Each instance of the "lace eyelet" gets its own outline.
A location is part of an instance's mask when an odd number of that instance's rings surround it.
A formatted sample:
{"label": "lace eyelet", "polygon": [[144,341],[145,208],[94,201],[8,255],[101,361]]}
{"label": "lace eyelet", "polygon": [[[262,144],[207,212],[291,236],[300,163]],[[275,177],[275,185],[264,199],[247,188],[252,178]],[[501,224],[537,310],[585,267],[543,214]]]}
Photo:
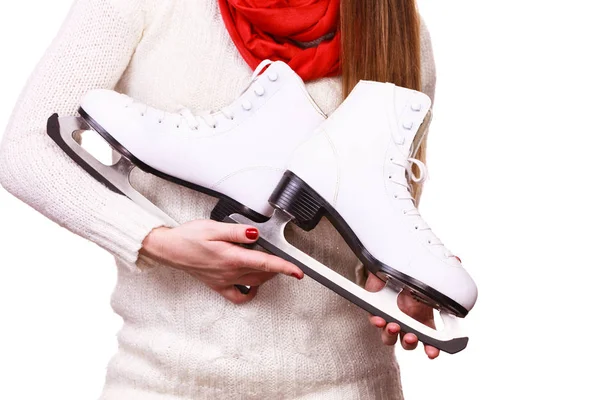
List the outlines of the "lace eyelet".
{"label": "lace eyelet", "polygon": [[407,214],[407,210],[402,210],[402,212],[405,216]]}
{"label": "lace eyelet", "polygon": [[145,116],[145,113],[140,113],[140,116],[143,117]]}
{"label": "lace eyelet", "polygon": [[265,92],[264,88],[260,87],[254,89],[254,94],[259,97],[262,97],[265,93]]}
{"label": "lace eyelet", "polygon": [[181,125],[176,125],[176,129],[177,127],[179,130],[180,126]]}
{"label": "lace eyelet", "polygon": [[414,226],[414,229],[417,230],[418,230],[418,226]]}
{"label": "lace eyelet", "polygon": [[430,246],[431,244],[431,240],[428,240],[427,242]]}
{"label": "lace eyelet", "polygon": [[272,72],[268,74],[268,79],[273,82],[277,81],[278,77],[278,74],[276,72]]}
{"label": "lace eyelet", "polygon": [[247,100],[242,103],[242,108],[246,111],[250,111],[252,108],[252,104],[248,101]]}
{"label": "lace eyelet", "polygon": [[161,124],[162,124],[163,121],[162,120],[158,120],[158,123]]}

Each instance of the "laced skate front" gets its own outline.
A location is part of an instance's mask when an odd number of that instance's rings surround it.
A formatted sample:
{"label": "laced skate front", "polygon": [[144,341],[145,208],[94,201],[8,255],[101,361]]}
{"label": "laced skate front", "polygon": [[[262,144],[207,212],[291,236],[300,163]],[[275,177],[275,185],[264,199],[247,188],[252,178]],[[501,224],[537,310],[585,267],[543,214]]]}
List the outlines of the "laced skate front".
{"label": "laced skate front", "polygon": [[[404,172],[400,178],[395,175],[390,175],[389,178],[393,183],[402,187],[403,189],[393,195],[396,200],[408,200],[413,207],[402,210],[403,214],[408,217],[412,217],[415,222],[414,229],[425,234],[429,245],[438,247],[444,251],[444,256],[448,258],[455,256],[445,248],[443,243],[433,232],[429,225],[425,222],[416,206],[416,202],[412,194],[413,190],[413,184],[417,184],[426,180],[428,176],[427,167],[423,162],[415,158],[409,157],[406,162],[402,162],[394,158],[389,159],[393,164],[402,168]],[[413,171],[413,166],[417,166],[418,176]]]}
{"label": "laced skate front", "polygon": [[[218,116],[221,115],[230,120],[234,120],[235,116],[230,106],[224,107],[217,111],[207,111],[196,115],[187,107],[180,106],[177,113],[181,118],[177,125],[178,128],[183,121],[193,130],[198,130],[202,122],[214,130],[218,124]],[[272,64],[272,60],[264,60],[258,65],[253,74],[250,83],[244,90],[242,94],[246,93],[251,86],[253,86],[253,92],[256,97],[260,97],[264,95],[265,91],[264,87],[256,82],[259,75],[268,65]],[[144,104],[135,102],[132,98],[127,107],[133,107],[139,111],[142,117],[148,112],[148,106]],[[250,100],[246,99],[241,103],[242,108],[247,111],[252,110],[252,104]],[[268,79],[275,82],[278,78],[277,73],[273,71],[268,73]],[[160,124],[165,118],[167,113],[164,111],[162,116],[158,121]]]}

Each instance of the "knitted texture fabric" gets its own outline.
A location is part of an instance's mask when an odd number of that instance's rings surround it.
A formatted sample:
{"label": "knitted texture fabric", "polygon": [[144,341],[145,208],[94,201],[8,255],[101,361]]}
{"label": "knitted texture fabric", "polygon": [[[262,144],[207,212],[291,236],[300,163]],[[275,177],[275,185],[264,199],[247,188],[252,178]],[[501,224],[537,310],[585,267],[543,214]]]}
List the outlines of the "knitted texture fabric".
{"label": "knitted texture fabric", "polygon": [[[261,286],[257,297],[246,305],[233,305],[189,275],[166,267],[146,265],[137,255],[146,234],[164,223],[94,180],[64,154],[45,134],[46,119],[53,113],[75,116],[80,98],[91,88],[116,89],[152,106],[174,112],[182,104],[196,111],[222,108],[237,97],[247,85],[252,72],[234,46],[220,16],[217,0],[79,0],[28,82],[16,106],[0,148],[0,183],[10,192],[63,227],[98,244],[115,256],[119,278],[111,301],[115,312],[123,318],[123,326],[118,335],[119,350],[108,366],[102,399],[402,399],[400,376],[393,348],[382,345],[379,331],[368,324],[367,313],[307,277],[302,281],[279,276]],[[208,217],[217,200],[135,170],[132,179],[133,185],[179,222]],[[309,234],[290,226],[287,233],[292,243],[350,279],[358,279],[358,261],[327,220]],[[328,115],[342,102],[340,78],[326,78],[307,84],[308,91]],[[433,98],[435,72],[429,35],[422,25],[423,90]]]}

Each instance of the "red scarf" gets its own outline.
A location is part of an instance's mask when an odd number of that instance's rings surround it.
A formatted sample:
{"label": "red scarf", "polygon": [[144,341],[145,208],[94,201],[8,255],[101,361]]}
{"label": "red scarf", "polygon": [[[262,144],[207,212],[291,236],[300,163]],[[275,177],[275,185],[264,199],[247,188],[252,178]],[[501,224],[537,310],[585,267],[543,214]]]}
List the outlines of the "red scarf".
{"label": "red scarf", "polygon": [[[328,76],[334,76],[340,74],[340,37],[338,28],[340,0],[219,0],[220,9],[226,27],[234,43],[244,59],[253,70],[262,60],[267,59],[284,61],[306,81]],[[332,39],[323,41],[315,47],[304,48],[295,42],[305,43],[317,40],[332,32],[335,34]]]}

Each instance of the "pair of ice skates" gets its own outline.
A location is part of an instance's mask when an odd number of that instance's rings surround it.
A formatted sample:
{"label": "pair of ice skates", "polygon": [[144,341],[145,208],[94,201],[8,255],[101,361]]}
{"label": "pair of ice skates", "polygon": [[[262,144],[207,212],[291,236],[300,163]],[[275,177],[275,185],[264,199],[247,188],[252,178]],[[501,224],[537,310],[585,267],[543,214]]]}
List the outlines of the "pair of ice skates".
{"label": "pair of ice skates", "polygon": [[[59,117],[55,114],[48,120],[48,134],[72,158],[98,180],[162,218],[173,221],[129,184],[129,173],[136,167],[163,178],[219,198],[211,216],[215,220],[250,224],[258,227],[261,235],[258,244],[274,254],[298,265],[309,276],[374,315],[399,324],[403,332],[412,332],[423,342],[449,353],[456,353],[466,347],[468,339],[458,333],[457,317],[465,317],[477,298],[476,286],[457,258],[448,251],[420,216],[412,196],[412,184],[425,178],[425,166],[414,157],[429,123],[431,102],[425,94],[386,83],[361,81],[338,109],[327,119],[306,91],[303,81],[285,63],[264,61],[255,72],[250,85],[238,99],[218,112],[196,116],[186,109],[178,113],[165,112],[136,102],[127,96],[106,90],[91,91],[81,100],[80,117]],[[293,222],[305,230],[313,229],[324,215],[328,218],[367,268],[388,284],[378,293],[368,292],[289,244],[283,234],[286,224]],[[398,293],[407,289],[414,298],[440,310],[445,329],[439,331],[429,328],[400,311],[397,305]],[[74,138],[74,132],[94,129],[123,157],[113,166],[105,166],[84,150]],[[413,164],[421,173],[413,175]]]}

